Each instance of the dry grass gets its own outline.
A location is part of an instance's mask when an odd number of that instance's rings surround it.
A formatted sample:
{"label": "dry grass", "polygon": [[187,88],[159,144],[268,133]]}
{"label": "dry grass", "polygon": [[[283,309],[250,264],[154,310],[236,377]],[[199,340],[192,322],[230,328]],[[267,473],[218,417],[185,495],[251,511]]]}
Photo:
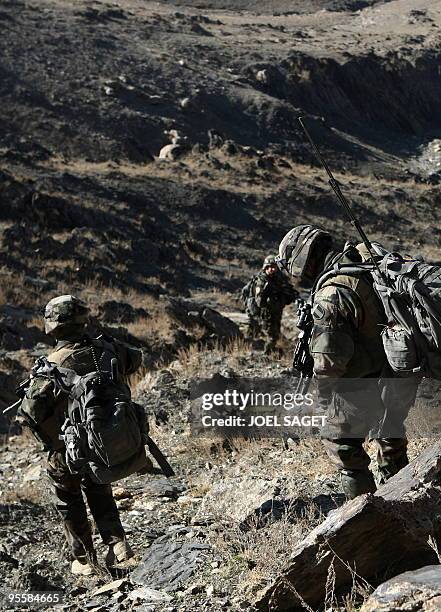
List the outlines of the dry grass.
{"label": "dry grass", "polygon": [[439,563],[441,564],[441,554],[439,550],[438,544],[436,540],[433,536],[430,536],[428,540],[428,544],[430,548],[434,551],[437,557]]}
{"label": "dry grass", "polygon": [[[8,304],[21,305],[27,308],[41,309],[45,304],[53,295],[50,295],[46,288],[34,286],[27,281],[24,274],[15,272],[13,275],[2,270],[0,273],[0,306]],[[37,269],[40,263],[36,261],[35,265]],[[39,276],[44,279],[44,273]]]}
{"label": "dry grass", "polygon": [[187,377],[194,376],[201,373],[205,364],[207,352],[210,351],[210,356],[216,359],[220,358],[224,361],[224,365],[231,367],[238,364],[240,359],[243,359],[245,355],[251,351],[252,347],[250,343],[244,338],[236,338],[226,343],[216,342],[213,346],[207,347],[207,345],[199,343],[191,345],[189,348],[179,349],[177,353],[177,361],[173,363],[173,367],[178,369],[180,373]]}
{"label": "dry grass", "polygon": [[232,520],[223,513],[215,517],[216,528],[210,535],[210,543],[223,557],[227,570],[231,575],[240,574],[238,588],[245,594],[251,597],[272,580],[278,576],[288,561],[295,543],[300,541],[323,519],[317,516],[316,507],[311,504],[306,507],[302,515],[298,517],[294,504],[288,504],[281,519],[262,527],[258,516],[254,517],[247,522],[248,529],[246,531],[232,524]]}
{"label": "dry grass", "polygon": [[160,338],[164,341],[170,340],[175,326],[171,318],[163,311],[159,311],[154,316],[148,317],[141,317],[132,322],[125,325],[128,332],[140,339],[145,341],[149,339]]}
{"label": "dry grass", "polygon": [[7,302],[7,291],[3,283],[3,281],[0,285],[0,306],[4,306]]}
{"label": "dry grass", "polygon": [[132,392],[139,393],[146,392],[150,391],[153,387],[157,379],[157,374],[149,369],[145,367],[141,367],[130,377],[128,382]]}
{"label": "dry grass", "polygon": [[201,300],[201,301],[215,304],[218,306],[234,310],[241,309],[241,304],[237,295],[233,293],[222,291],[219,289],[215,288],[209,291],[199,292],[193,292],[192,295],[196,300]]}

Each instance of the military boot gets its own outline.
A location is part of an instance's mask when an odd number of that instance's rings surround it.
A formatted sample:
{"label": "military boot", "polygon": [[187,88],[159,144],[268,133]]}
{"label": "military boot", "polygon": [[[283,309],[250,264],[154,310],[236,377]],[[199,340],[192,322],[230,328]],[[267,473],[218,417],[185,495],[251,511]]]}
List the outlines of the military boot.
{"label": "military boot", "polygon": [[390,438],[386,438],[378,441],[379,448],[377,456],[378,471],[376,475],[378,484],[383,484],[402,469],[408,465],[409,461],[407,453],[407,439]]}
{"label": "military boot", "polygon": [[341,473],[341,480],[343,491],[348,499],[353,499],[358,496],[365,493],[373,493],[376,489],[375,481],[373,476],[370,471],[354,470],[343,470]]}
{"label": "military boot", "polygon": [[110,545],[105,560],[106,566],[110,569],[121,569],[121,570],[133,568],[137,565],[137,560],[133,551],[127,541],[123,540]]}
{"label": "military boot", "polygon": [[407,454],[402,455],[393,459],[384,459],[378,465],[378,485],[383,484],[389,480],[393,476],[406,466],[407,466],[409,462]]}
{"label": "military boot", "polygon": [[96,571],[92,563],[88,559],[87,557],[81,557],[83,558],[78,558],[73,561],[71,566],[71,570],[72,574],[79,576],[90,576],[96,573]]}

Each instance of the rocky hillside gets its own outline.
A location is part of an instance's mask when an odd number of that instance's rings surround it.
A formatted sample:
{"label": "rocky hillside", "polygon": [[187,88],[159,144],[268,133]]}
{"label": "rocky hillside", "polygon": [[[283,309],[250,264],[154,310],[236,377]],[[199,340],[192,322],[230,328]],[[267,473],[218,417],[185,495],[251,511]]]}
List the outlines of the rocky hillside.
{"label": "rocky hillside", "polygon": [[[436,209],[437,193],[420,182],[436,182],[439,156],[436,140],[441,122],[439,103],[441,82],[438,73],[441,15],[437,2],[400,0],[390,3],[301,3],[301,10],[289,11],[284,3],[263,3],[258,15],[248,12],[250,5],[207,3],[201,9],[184,3],[179,12],[168,2],[156,4],[132,0],[111,4],[102,2],[47,0],[38,3],[1,0],[1,157],[0,212],[3,284],[9,286],[8,278],[34,278],[34,286],[47,293],[71,283],[77,290],[86,283],[101,283],[156,296],[163,292],[187,294],[194,289],[217,286],[230,291],[237,288],[265,250],[272,249],[288,226],[305,219],[330,222],[342,233],[339,215],[320,173],[309,167],[314,160],[296,121],[298,114],[308,115],[311,129],[344,176],[348,194],[364,207],[363,220],[379,238],[383,206],[400,227],[392,228],[409,246],[416,247],[415,232],[405,230],[420,217],[418,210]],[[178,144],[161,161],[155,157],[170,140]],[[24,291],[20,297],[25,305],[29,299]]]}
{"label": "rocky hillside", "polygon": [[[237,291],[293,224],[313,222],[327,226],[340,241],[355,237],[334,201],[322,169],[318,167],[296,118],[302,114],[342,184],[368,234],[391,248],[441,261],[440,205],[441,159],[441,6],[436,0],[262,0],[118,0],[0,0],[0,406],[15,400],[14,387],[36,357],[50,348],[41,326],[41,308],[54,294],[72,292],[88,300],[98,325],[144,349],[144,370],[132,384],[144,406],[168,420],[154,431],[178,467],[176,482],[133,479],[122,484],[117,494],[128,532],[142,557],[152,542],[153,552],[137,576],[97,594],[109,577],[83,583],[69,576],[66,556],[49,542],[61,538],[61,528],[43,488],[43,456],[23,436],[8,438],[0,449],[1,577],[10,588],[64,587],[74,610],[248,610],[257,592],[275,579],[295,543],[342,501],[337,480],[326,463],[320,446],[311,440],[287,449],[278,441],[238,445],[203,443],[189,437],[185,424],[189,380],[198,374],[285,376],[290,354],[272,362],[240,339],[239,329],[216,311],[239,321]],[[167,576],[174,589],[166,589],[154,567],[170,554],[175,559]],[[277,521],[254,525],[254,510],[269,501]],[[292,346],[293,309],[285,319],[286,348]],[[359,584],[345,610],[354,610],[363,597]],[[414,441],[411,454],[415,457],[426,444]],[[240,504],[234,494],[244,491]]]}

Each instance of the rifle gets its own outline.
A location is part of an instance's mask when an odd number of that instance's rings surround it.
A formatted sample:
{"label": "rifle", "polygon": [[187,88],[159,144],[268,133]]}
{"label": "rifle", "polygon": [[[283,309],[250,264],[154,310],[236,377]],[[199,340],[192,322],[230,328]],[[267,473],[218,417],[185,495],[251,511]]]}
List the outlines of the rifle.
{"label": "rifle", "polygon": [[380,277],[385,280],[384,276],[380,269],[374,254],[374,249],[371,243],[353,212],[348,201],[341,191],[340,185],[333,175],[326,161],[323,157],[305,125],[302,117],[299,117],[298,120],[307,138],[311,145],[316,158],[325,170],[329,178],[328,182],[334,192],[341,207],[360,236]]}
{"label": "rifle", "polygon": [[162,472],[167,478],[170,477],[175,476],[175,473],[173,469],[162,452],[156,444],[149,435],[145,435],[145,441],[148,447],[150,453],[158,464]]}
{"label": "rifle", "polygon": [[313,365],[314,363],[309,351],[309,344],[313,328],[313,319],[311,309],[311,304],[302,299],[298,299],[297,318],[297,327],[300,331],[297,340],[293,358],[293,369],[299,374],[299,378],[296,390],[297,393],[305,394],[309,386],[310,381],[313,375]]}

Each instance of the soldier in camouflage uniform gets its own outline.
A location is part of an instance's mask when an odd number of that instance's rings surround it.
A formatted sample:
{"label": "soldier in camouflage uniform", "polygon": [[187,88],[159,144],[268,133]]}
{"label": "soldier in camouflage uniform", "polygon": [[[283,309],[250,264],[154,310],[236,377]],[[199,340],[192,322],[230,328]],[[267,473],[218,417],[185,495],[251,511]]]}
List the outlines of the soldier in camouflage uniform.
{"label": "soldier in camouflage uniform", "polygon": [[[314,372],[319,392],[319,400],[328,413],[325,447],[329,456],[340,472],[344,491],[350,499],[362,493],[375,491],[376,487],[373,476],[369,469],[370,459],[363,446],[368,422],[378,425],[389,411],[391,415],[399,413],[401,424],[414,400],[417,387],[412,379],[405,379],[398,395],[394,389],[383,348],[381,333],[385,323],[383,307],[372,286],[369,276],[353,276],[341,274],[325,280],[314,294],[312,314],[314,325],[309,349],[314,361]],[[340,253],[334,249],[331,235],[315,226],[302,225],[292,229],[280,243],[278,263],[304,285],[312,285],[322,273],[336,263],[361,262],[369,258],[364,245],[350,246]],[[402,425],[399,438],[380,438],[376,440],[378,451],[377,458],[381,483],[393,475],[408,463],[406,434]],[[346,393],[343,378],[350,378],[351,393]]]}
{"label": "soldier in camouflage uniform", "polygon": [[[96,484],[87,476],[71,474],[66,466],[64,442],[59,438],[67,409],[67,397],[63,395],[55,396],[52,381],[37,377],[33,378],[20,407],[21,420],[30,426],[39,440],[43,442],[48,452],[48,473],[56,499],[56,507],[64,522],[65,535],[73,557],[72,572],[79,575],[89,575],[93,573],[95,556],[90,525],[88,521],[84,495],[103,542],[108,546],[106,563],[109,568],[124,568],[134,564],[134,554],[126,540],[110,485]],[[87,306],[81,300],[69,295],[64,295],[53,299],[47,304],[45,312],[45,332],[56,340],[55,348],[48,357],[49,361],[63,367],[69,368],[82,375],[98,370],[96,365],[110,363],[110,358],[117,356],[120,374],[126,376],[136,371],[141,363],[141,352],[112,338],[99,337],[95,339],[84,333],[89,314]]]}
{"label": "soldier in camouflage uniform", "polygon": [[250,337],[256,337],[263,335],[265,339],[264,353],[270,353],[275,347],[280,336],[281,321],[284,307],[297,299],[298,293],[285,277],[278,267],[274,256],[269,255],[264,260],[262,270],[249,281],[242,290],[242,297],[249,320],[248,329]]}

